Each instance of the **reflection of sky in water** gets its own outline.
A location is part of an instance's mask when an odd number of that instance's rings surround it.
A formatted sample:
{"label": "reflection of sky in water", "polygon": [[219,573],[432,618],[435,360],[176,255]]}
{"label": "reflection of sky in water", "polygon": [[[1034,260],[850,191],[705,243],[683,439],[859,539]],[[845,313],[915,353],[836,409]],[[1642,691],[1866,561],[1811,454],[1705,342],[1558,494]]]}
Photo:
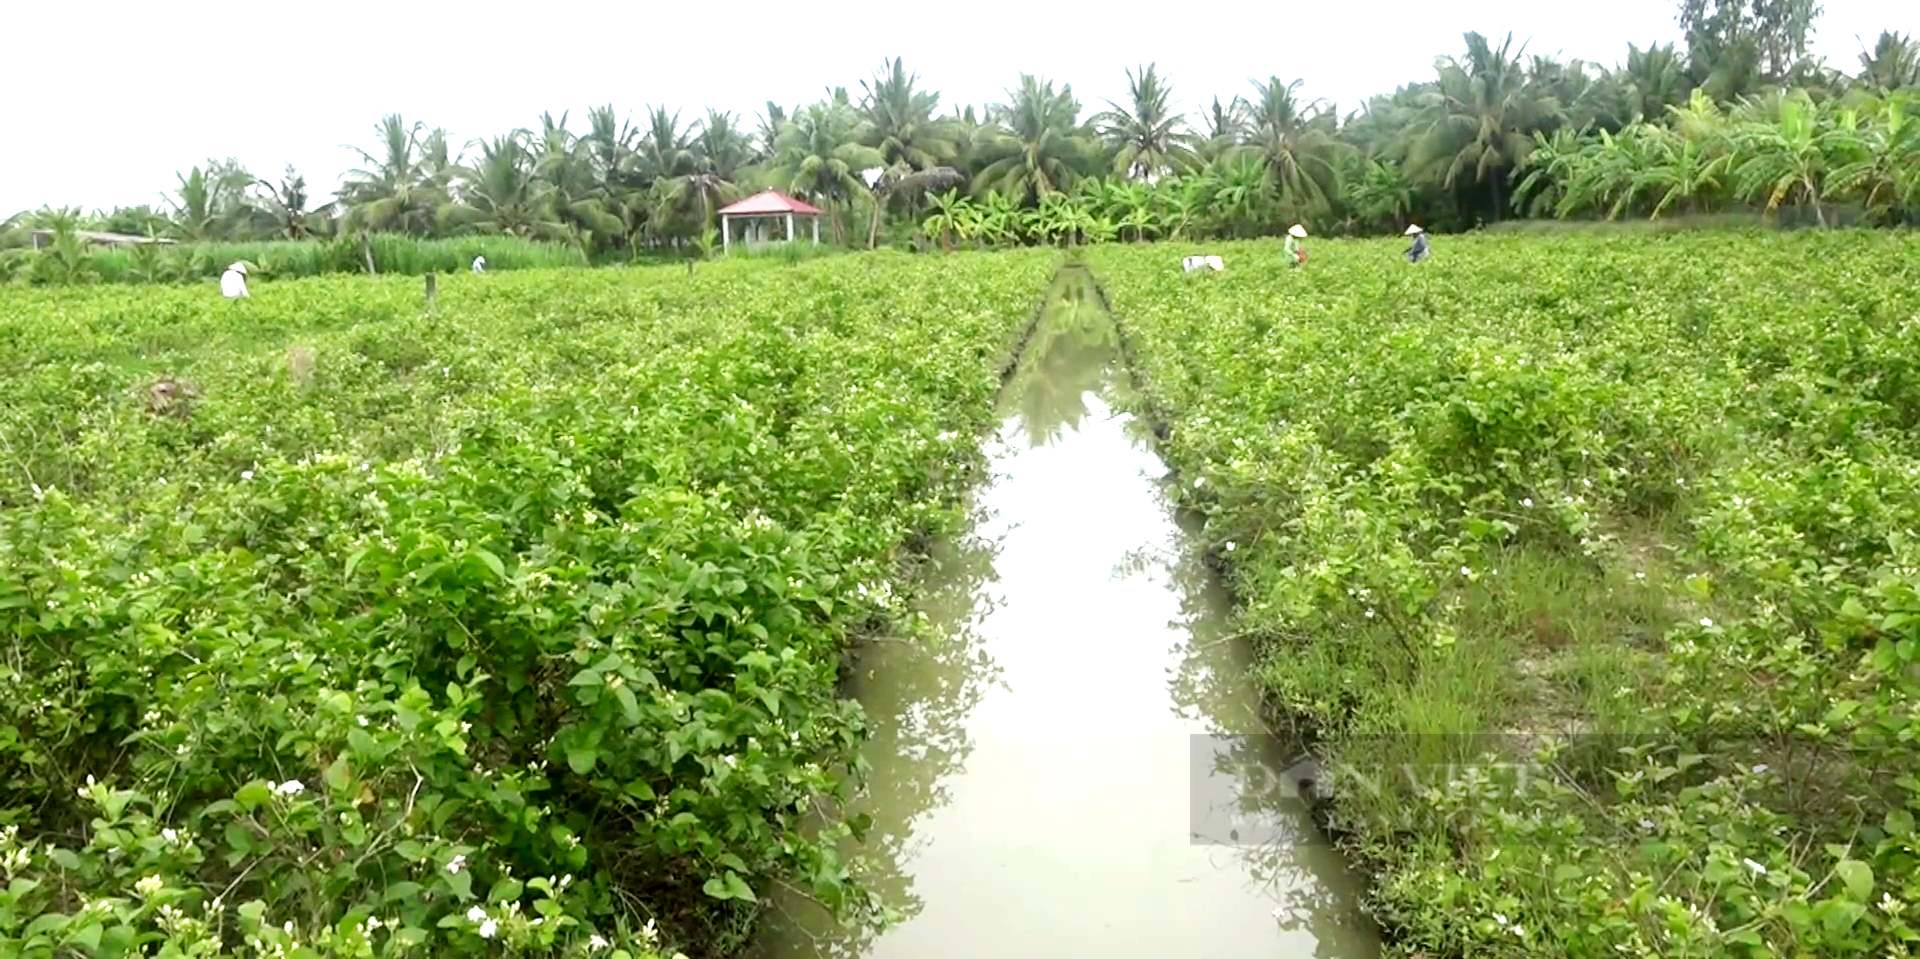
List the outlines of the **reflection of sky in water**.
{"label": "reflection of sky in water", "polygon": [[[924,609],[950,632],[937,650],[885,643],[863,656],[854,687],[873,721],[870,792],[860,804],[876,818],[863,854],[867,880],[906,920],[889,932],[835,931],[781,897],[761,946],[768,957],[1133,956],[1363,956],[1378,951],[1370,931],[1353,919],[1352,886],[1333,851],[1318,839],[1276,773],[1289,759],[1261,729],[1242,647],[1223,631],[1224,598],[1191,555],[1155,478],[1165,474],[1140,423],[1114,410],[1128,400],[1111,321],[1086,306],[1048,311],[1008,386],[992,484],[981,492],[977,539],[947,552]],[[1231,835],[1239,830],[1241,844],[1209,844],[1194,835]]]}

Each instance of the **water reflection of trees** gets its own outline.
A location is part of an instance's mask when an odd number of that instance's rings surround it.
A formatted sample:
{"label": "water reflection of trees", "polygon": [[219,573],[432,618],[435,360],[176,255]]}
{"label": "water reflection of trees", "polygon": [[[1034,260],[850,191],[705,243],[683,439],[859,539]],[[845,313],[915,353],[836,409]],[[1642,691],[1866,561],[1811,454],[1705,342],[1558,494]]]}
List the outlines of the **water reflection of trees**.
{"label": "water reflection of trees", "polygon": [[1100,308],[1089,277],[1079,271],[1067,271],[1058,281],[1008,384],[1003,405],[1010,416],[1018,417],[1019,427],[1032,447],[1048,446],[1089,415],[1088,396],[1105,394],[1112,380],[1119,343],[1113,324]]}

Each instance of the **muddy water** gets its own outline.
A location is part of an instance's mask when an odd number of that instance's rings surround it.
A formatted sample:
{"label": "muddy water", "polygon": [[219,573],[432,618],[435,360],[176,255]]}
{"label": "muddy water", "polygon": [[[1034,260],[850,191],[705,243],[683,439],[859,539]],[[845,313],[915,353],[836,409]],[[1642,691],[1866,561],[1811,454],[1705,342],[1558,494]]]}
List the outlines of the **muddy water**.
{"label": "muddy water", "polygon": [[1118,412],[1129,387],[1117,358],[1116,333],[1070,273],[1058,303],[1046,312],[1004,396],[1004,425],[993,446],[997,477],[980,495],[977,538],[946,550],[925,609],[948,638],[936,648],[883,643],[864,655],[854,685],[875,732],[865,751],[872,778],[861,808],[873,817],[862,877],[899,915],[887,931],[838,929],[797,896],[777,895],[756,952],[765,959],[821,956],[909,959],[1063,957],[1361,957],[1377,953],[1377,941],[1355,906],[1356,883],[1308,822],[1281,775],[1289,757],[1259,726],[1242,646],[1222,631],[1222,595],[1185,547],[1185,533],[1162,493],[1164,466],[1150,449],[1144,424]]}

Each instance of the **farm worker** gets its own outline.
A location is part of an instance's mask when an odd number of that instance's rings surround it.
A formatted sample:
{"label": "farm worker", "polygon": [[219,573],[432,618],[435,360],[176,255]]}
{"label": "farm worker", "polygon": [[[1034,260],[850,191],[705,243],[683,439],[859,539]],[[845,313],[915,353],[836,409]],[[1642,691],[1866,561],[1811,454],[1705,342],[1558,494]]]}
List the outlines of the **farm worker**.
{"label": "farm worker", "polygon": [[247,270],[245,262],[234,262],[223,274],[221,278],[221,289],[224,296],[230,299],[247,298],[249,294],[245,284],[245,277]]}
{"label": "farm worker", "polygon": [[1217,272],[1224,271],[1224,263],[1222,258],[1217,255],[1210,255],[1206,257],[1206,262],[1208,266]]}
{"label": "farm worker", "polygon": [[1426,258],[1429,252],[1427,235],[1421,227],[1416,224],[1408,226],[1404,235],[1413,237],[1412,246],[1406,251],[1405,255],[1409,262],[1417,263]]}
{"label": "farm worker", "polygon": [[485,269],[485,259],[484,255],[477,255],[473,260],[471,266],[471,271],[476,274],[483,273]]}
{"label": "farm worker", "polygon": [[1184,257],[1182,262],[1183,270],[1189,273],[1204,269],[1211,269],[1215,271],[1220,271],[1224,270],[1223,260],[1217,255],[1208,256],[1198,255]]}
{"label": "farm worker", "polygon": [[1305,263],[1306,254],[1300,241],[1308,236],[1307,232],[1303,226],[1297,223],[1289,228],[1285,245],[1285,255],[1291,259],[1295,266]]}

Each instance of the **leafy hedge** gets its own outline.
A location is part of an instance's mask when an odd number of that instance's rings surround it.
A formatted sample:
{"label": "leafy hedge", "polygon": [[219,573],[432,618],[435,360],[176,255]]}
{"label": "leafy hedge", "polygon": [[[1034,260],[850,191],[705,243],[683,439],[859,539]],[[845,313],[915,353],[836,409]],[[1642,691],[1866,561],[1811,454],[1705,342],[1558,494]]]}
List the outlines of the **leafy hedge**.
{"label": "leafy hedge", "polygon": [[0,250],[0,284],[11,278],[43,285],[73,285],[94,282],[153,284],[215,280],[237,260],[251,263],[257,278],[288,279],[335,274],[364,274],[370,252],[377,272],[413,275],[468,272],[474,256],[484,255],[490,272],[586,265],[587,257],[577,246],[494,235],[430,239],[396,234],[372,234],[365,249],[356,234],[334,239],[284,240],[240,242],[204,242],[105,249],[70,246],[66,248]]}
{"label": "leafy hedge", "polygon": [[0,415],[0,642],[1,952],[20,956],[158,954],[362,956],[645,951],[657,944],[716,954],[738,945],[767,882],[784,877],[855,917],[874,909],[835,851],[846,826],[803,831],[802,817],[847,786],[862,717],[836,694],[838,652],[861,632],[909,628],[907,545],[954,530],[1006,351],[1052,266],[1042,255],[924,259],[888,256],[677,270],[535,272],[450,280],[430,315],[410,280],[327,279],[269,284],[240,304],[197,289],[0,291],[1,376],[13,401]]}
{"label": "leafy hedge", "polygon": [[[1208,514],[1207,541],[1233,578],[1240,624],[1262,649],[1258,678],[1280,713],[1317,737],[1333,796],[1330,824],[1374,872],[1373,911],[1393,929],[1399,952],[1438,956],[1907,955],[1918,940],[1920,769],[1920,440],[1920,239],[1908,234],[1443,239],[1430,262],[1410,266],[1388,242],[1318,242],[1306,268],[1283,268],[1276,244],[1095,249],[1088,254],[1110,297],[1188,502]],[[1182,276],[1177,262],[1185,252],[1224,253],[1224,275]]]}

